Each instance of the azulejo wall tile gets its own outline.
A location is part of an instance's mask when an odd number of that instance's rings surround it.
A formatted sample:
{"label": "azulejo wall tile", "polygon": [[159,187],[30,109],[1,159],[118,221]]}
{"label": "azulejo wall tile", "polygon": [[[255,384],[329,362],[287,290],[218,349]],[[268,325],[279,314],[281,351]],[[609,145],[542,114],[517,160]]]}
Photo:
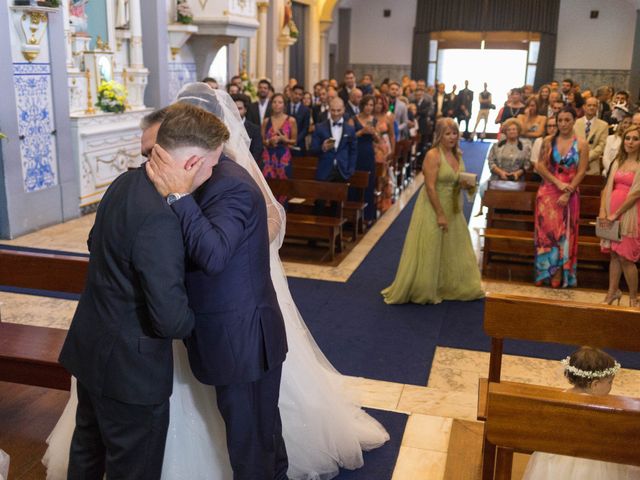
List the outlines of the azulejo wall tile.
{"label": "azulejo wall tile", "polygon": [[169,82],[170,96],[171,100],[175,99],[179,91],[183,85],[196,81],[196,64],[191,62],[169,62]]}
{"label": "azulejo wall tile", "polygon": [[50,63],[13,63],[13,69],[19,131],[24,188],[26,192],[32,192],[51,187],[57,185],[56,147],[54,133],[55,129],[52,104],[51,74]]}

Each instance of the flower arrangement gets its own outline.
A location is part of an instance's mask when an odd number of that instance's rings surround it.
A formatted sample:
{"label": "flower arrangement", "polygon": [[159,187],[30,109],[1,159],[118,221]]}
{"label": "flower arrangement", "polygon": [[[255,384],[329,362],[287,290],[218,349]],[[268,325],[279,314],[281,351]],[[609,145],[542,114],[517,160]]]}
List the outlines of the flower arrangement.
{"label": "flower arrangement", "polygon": [[98,89],[96,106],[105,112],[120,113],[124,112],[126,108],[127,92],[123,85],[114,81],[102,81]]}
{"label": "flower arrangement", "polygon": [[0,140],[8,138],[6,136],[6,135],[1,132],[0,133]]}
{"label": "flower arrangement", "polygon": [[621,367],[620,363],[614,361],[614,366],[610,368],[599,371],[589,371],[578,369],[577,367],[570,365],[570,357],[566,357],[565,359],[561,360],[561,364],[564,366],[564,370],[571,373],[576,376],[584,378],[594,379],[597,378],[604,378],[609,377],[614,375],[618,372]]}
{"label": "flower arrangement", "polygon": [[191,24],[193,21],[193,13],[191,9],[186,0],[177,0],[177,22],[184,24]]}
{"label": "flower arrangement", "polygon": [[240,76],[242,81],[243,89],[243,93],[249,96],[253,102],[257,97],[257,90],[254,84],[253,84],[246,71],[243,71]]}

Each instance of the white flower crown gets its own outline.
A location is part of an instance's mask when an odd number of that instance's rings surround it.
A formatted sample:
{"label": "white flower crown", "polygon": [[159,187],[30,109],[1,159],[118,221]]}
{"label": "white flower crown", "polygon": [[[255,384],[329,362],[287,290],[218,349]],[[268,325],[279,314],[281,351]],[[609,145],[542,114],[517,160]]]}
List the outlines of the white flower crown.
{"label": "white flower crown", "polygon": [[570,365],[570,357],[566,357],[565,359],[561,360],[561,362],[564,367],[565,371],[570,372],[570,373],[579,377],[592,379],[597,378],[604,378],[608,377],[613,376],[618,372],[621,367],[620,363],[614,360],[614,366],[610,368],[604,370],[594,371],[590,371],[582,370],[574,366]]}

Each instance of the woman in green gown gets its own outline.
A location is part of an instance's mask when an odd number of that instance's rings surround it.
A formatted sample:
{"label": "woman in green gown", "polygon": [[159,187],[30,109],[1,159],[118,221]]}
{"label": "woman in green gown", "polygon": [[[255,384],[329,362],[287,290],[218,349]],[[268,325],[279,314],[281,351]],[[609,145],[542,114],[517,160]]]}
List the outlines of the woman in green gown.
{"label": "woman in green gown", "polygon": [[461,189],[473,190],[475,186],[459,182],[459,173],[465,170],[458,144],[459,132],[457,124],[451,118],[441,118],[436,125],[434,144],[424,160],[423,169],[425,188],[421,189],[413,211],[396,276],[392,285],[382,291],[386,304],[414,303],[421,304],[437,304],[444,300],[474,300],[484,296],[481,284],[481,278],[466,222],[462,212]]}

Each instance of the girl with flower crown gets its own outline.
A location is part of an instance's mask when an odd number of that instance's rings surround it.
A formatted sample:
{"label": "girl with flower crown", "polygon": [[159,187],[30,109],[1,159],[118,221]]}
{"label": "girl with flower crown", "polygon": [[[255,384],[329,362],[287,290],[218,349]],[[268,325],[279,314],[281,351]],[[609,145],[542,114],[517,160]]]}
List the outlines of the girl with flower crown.
{"label": "girl with flower crown", "polygon": [[[640,478],[640,467],[611,463],[595,460],[539,452],[535,452],[531,457],[522,480],[546,480],[551,479],[574,480],[628,480]],[[562,361],[564,368],[564,375],[573,387],[566,391],[574,393],[597,395],[607,395],[611,390],[614,377],[620,368],[620,364],[604,351],[590,347],[582,347]]]}

